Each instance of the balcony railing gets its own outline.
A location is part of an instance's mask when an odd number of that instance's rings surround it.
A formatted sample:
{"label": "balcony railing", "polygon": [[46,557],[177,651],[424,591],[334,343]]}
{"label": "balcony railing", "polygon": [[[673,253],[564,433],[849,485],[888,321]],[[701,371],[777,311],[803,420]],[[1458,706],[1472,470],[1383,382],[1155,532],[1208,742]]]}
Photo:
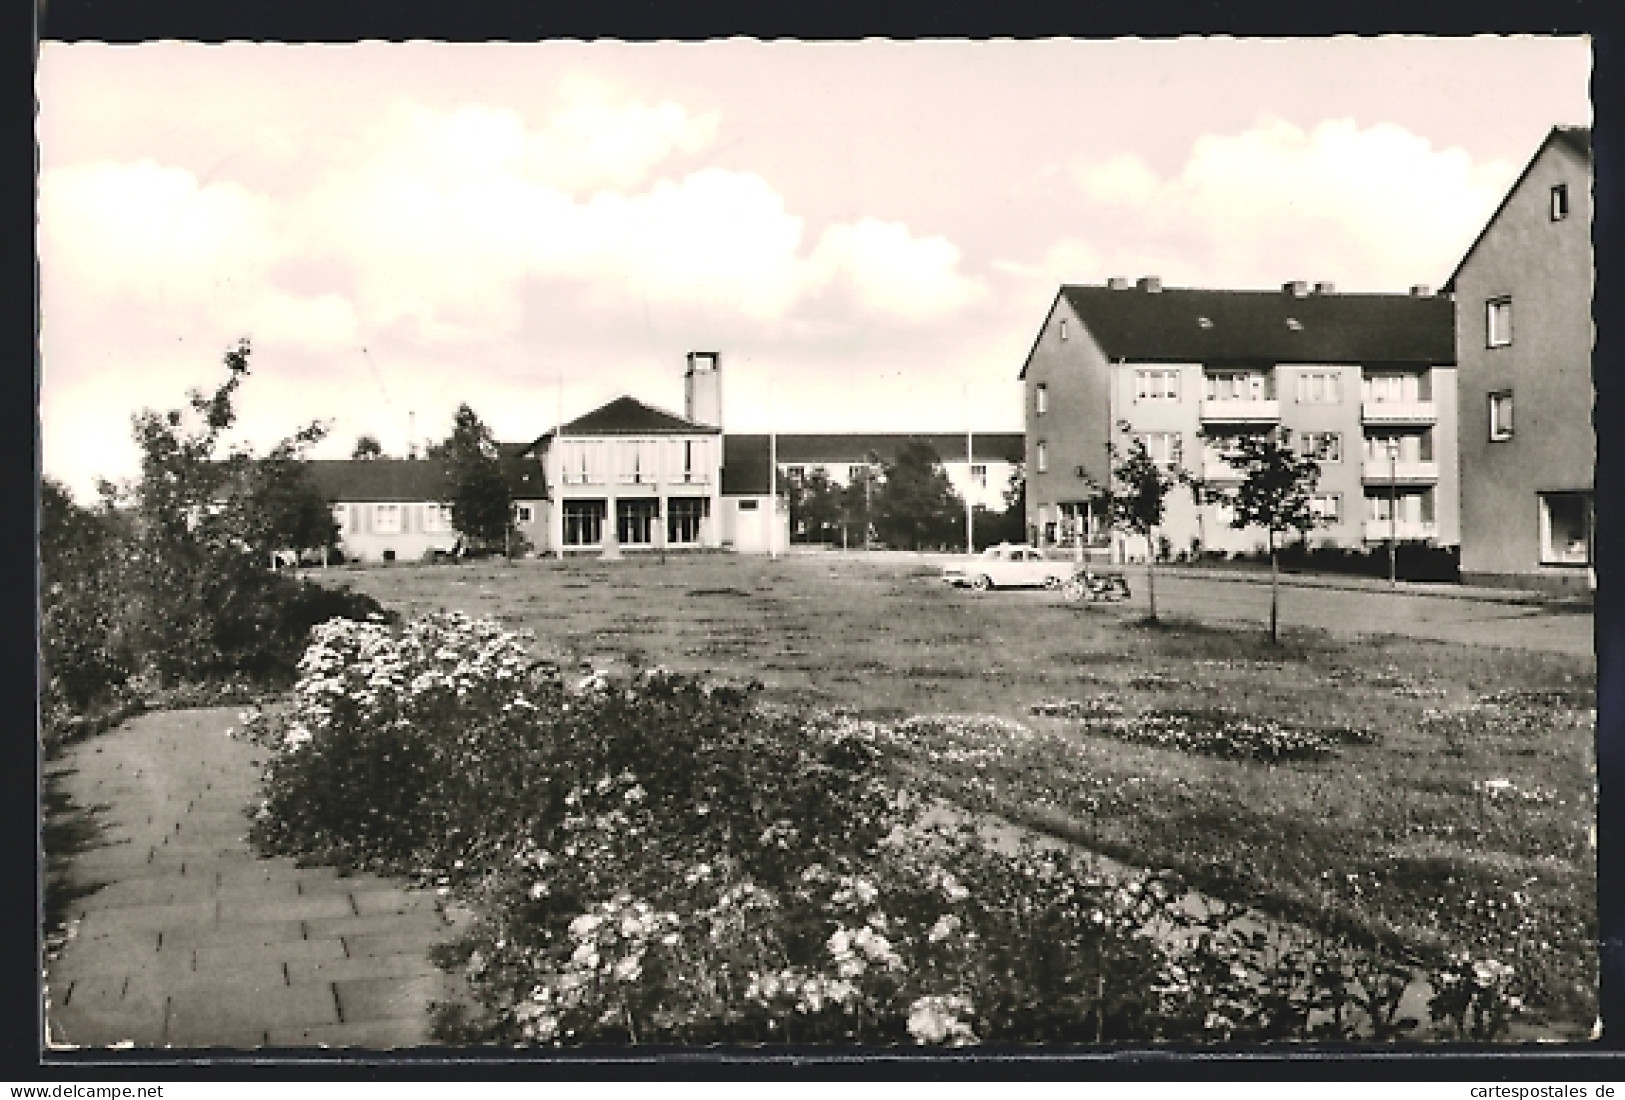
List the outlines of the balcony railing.
{"label": "balcony railing", "polygon": [[1242,480],[1244,476],[1243,472],[1226,460],[1216,457],[1206,457],[1203,462],[1201,468],[1201,476],[1207,481],[1237,481]]}
{"label": "balcony railing", "polygon": [[1438,533],[1437,523],[1401,520],[1392,523],[1388,520],[1366,520],[1363,525],[1363,536],[1366,541],[1378,542],[1385,541],[1392,537],[1402,541],[1429,540],[1437,537]]}
{"label": "balcony railing", "polygon": [[1200,413],[1203,421],[1230,423],[1269,423],[1278,422],[1280,418],[1280,401],[1272,400],[1203,400]]}
{"label": "balcony railing", "polygon": [[1363,480],[1368,483],[1387,483],[1391,480],[1400,483],[1435,482],[1439,477],[1439,463],[1432,460],[1399,460],[1391,462],[1386,458],[1368,458],[1364,461],[1362,473]]}
{"label": "balcony railing", "polygon": [[1436,423],[1437,417],[1436,404],[1432,401],[1364,401],[1362,405],[1362,421],[1367,424],[1407,425]]}

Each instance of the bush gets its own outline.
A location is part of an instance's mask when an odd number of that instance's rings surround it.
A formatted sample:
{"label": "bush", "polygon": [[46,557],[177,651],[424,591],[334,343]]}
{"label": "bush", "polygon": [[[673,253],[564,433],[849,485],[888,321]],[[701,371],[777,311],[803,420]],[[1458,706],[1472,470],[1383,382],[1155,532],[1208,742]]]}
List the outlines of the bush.
{"label": "bush", "polygon": [[40,521],[42,708],[47,716],[79,712],[114,701],[137,668],[137,657],[124,611],[123,586],[120,582],[124,533],[115,513],[81,508],[62,486],[48,479],[42,483]]}
{"label": "bush", "polygon": [[[1387,546],[1364,547],[1357,549],[1332,546],[1307,547],[1300,542],[1281,548],[1280,566],[1287,571],[1311,571],[1387,578],[1389,568]],[[1397,579],[1410,581],[1459,582],[1459,547],[1447,547],[1412,541],[1396,543],[1394,566]]]}
{"label": "bush", "polygon": [[[477,1004],[442,1012],[437,1033],[448,1041],[517,1044],[842,1042],[846,1044],[1394,1038],[1411,1028],[1396,1008],[1411,964],[1296,932],[1262,933],[1256,913],[1191,903],[1193,896],[1168,875],[1104,872],[1085,855],[1034,841],[993,842],[970,822],[917,798],[887,771],[885,747],[899,738],[924,738],[967,753],[980,740],[1021,736],[1015,724],[947,716],[893,726],[760,704],[754,685],[713,684],[655,669],[621,682],[595,675],[569,684],[555,665],[529,659],[525,637],[458,615],[438,615],[393,632],[382,624],[333,621],[316,628],[291,703],[250,717],[246,729],[273,753],[252,835],[265,850],[417,875],[460,897],[477,915],[463,939],[440,954],[471,980]],[[1443,1020],[1471,1015],[1474,1032],[1504,1027],[1510,981],[1498,972],[1496,987],[1450,985],[1436,1009]]]}

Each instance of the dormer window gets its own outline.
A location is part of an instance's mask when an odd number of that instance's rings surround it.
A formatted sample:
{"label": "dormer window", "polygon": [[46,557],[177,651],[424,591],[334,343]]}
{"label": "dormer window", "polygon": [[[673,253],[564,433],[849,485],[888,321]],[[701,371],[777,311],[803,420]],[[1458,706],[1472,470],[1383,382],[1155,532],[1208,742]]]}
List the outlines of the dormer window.
{"label": "dormer window", "polygon": [[1197,317],[1197,323],[1199,327],[1205,330],[1214,328],[1214,323],[1211,318],[1204,316]]}
{"label": "dormer window", "polygon": [[1303,323],[1296,318],[1288,317],[1286,320],[1286,326],[1293,331],[1303,331]]}
{"label": "dormer window", "polygon": [[1550,193],[1550,219],[1555,222],[1566,219],[1570,210],[1568,186],[1565,182],[1551,186]]}

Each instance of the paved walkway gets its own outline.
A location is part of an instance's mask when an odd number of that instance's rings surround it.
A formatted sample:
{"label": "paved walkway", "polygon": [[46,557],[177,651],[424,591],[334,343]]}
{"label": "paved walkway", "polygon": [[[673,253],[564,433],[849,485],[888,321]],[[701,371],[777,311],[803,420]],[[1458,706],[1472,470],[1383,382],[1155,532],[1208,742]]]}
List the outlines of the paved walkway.
{"label": "paved walkway", "polygon": [[54,1046],[98,1047],[129,1042],[139,1047],[403,1047],[428,1042],[428,1004],[458,996],[456,981],[427,961],[427,949],[453,931],[432,894],[372,875],[341,876],[332,868],[297,868],[291,859],[259,859],[247,844],[245,808],[255,798],[263,750],[226,736],[236,712],[216,709],[150,714],[73,747],[50,765],[77,806],[95,809],[103,831],[92,847],[74,857],[68,875],[70,890],[85,891],[68,909],[77,931],[47,969],[47,1040]]}

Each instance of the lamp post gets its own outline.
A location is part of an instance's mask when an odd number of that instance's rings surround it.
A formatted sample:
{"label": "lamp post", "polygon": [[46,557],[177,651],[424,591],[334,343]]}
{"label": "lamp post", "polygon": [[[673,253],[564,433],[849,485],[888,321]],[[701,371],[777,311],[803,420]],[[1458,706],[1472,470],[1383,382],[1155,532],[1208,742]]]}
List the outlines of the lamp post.
{"label": "lamp post", "polygon": [[974,525],[972,495],[974,484],[973,434],[970,424],[970,407],[969,384],[964,385],[967,453],[966,457],[967,471],[965,503],[966,556],[974,556]]}
{"label": "lamp post", "polygon": [[1388,443],[1388,453],[1390,469],[1389,487],[1390,497],[1389,581],[1391,587],[1397,587],[1397,475],[1397,437],[1390,437]]}

